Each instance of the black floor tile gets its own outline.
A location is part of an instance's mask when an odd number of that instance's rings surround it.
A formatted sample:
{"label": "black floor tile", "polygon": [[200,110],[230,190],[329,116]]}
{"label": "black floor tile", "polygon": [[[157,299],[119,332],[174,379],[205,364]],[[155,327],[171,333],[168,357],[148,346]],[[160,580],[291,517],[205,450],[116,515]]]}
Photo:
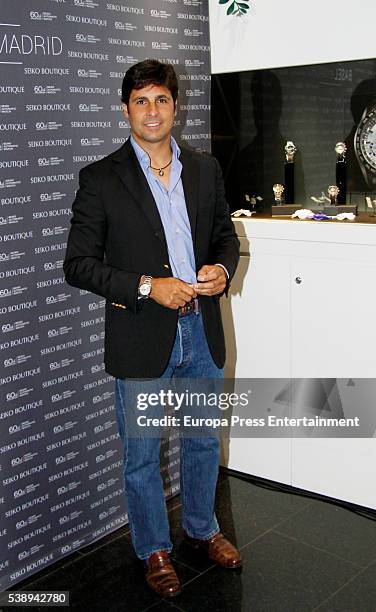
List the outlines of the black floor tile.
{"label": "black floor tile", "polygon": [[[80,558],[75,562],[46,577],[35,582],[26,590],[70,590],[70,609],[74,610],[96,612],[115,612],[119,611],[138,612],[162,600],[146,585],[142,563],[136,558],[130,545],[126,538],[122,537],[111,542],[106,546],[97,549],[91,553]],[[198,574],[182,564],[176,563],[175,566],[183,585]]]}
{"label": "black floor tile", "polygon": [[183,610],[209,610],[219,612],[308,612],[348,581],[359,569],[352,564],[273,532],[269,532],[242,550],[243,566],[241,570],[227,570],[217,567],[210,569],[185,587],[177,603]]}
{"label": "black floor tile", "polygon": [[[168,601],[163,601],[161,602],[156,604],[147,609],[142,611],[143,612],[180,612],[186,612],[176,604]],[[179,599],[179,596],[177,596],[176,599]],[[175,599],[174,597],[174,601],[175,603]]]}
{"label": "black floor tile", "polygon": [[364,570],[360,574],[350,581],[335,594],[322,604],[316,608],[317,612],[376,612],[376,565],[374,565]]}
{"label": "black floor tile", "polygon": [[307,507],[312,503],[311,499],[282,492],[278,492],[260,487],[243,480],[231,476],[227,481],[217,488],[216,505],[216,513],[221,529],[228,538],[239,547],[248,543],[260,534]]}
{"label": "black floor tile", "polygon": [[376,560],[376,526],[375,522],[363,517],[343,508],[315,499],[312,504],[296,516],[292,517],[278,526],[277,530],[313,546],[324,549],[358,565],[364,567]]}

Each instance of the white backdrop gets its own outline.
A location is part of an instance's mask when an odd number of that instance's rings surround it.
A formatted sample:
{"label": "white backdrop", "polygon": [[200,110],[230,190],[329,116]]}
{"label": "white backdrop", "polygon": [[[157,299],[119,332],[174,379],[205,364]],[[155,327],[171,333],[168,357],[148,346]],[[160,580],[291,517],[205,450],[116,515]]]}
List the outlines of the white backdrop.
{"label": "white backdrop", "polygon": [[220,6],[217,0],[209,0],[211,51],[211,61],[212,73],[221,73],[352,60],[374,58],[376,47],[371,25],[376,23],[376,0],[315,0],[310,2],[306,0],[290,0],[286,2],[279,0],[249,0],[250,8],[245,16],[239,17],[225,14],[232,1]]}

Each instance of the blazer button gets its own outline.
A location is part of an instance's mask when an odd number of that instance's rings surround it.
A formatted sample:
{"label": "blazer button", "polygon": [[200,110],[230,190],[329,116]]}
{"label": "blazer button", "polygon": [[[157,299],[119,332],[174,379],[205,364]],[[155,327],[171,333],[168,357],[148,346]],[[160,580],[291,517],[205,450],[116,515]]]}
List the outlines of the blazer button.
{"label": "blazer button", "polygon": [[169,265],[168,264],[164,264],[164,267],[168,269],[169,269]]}

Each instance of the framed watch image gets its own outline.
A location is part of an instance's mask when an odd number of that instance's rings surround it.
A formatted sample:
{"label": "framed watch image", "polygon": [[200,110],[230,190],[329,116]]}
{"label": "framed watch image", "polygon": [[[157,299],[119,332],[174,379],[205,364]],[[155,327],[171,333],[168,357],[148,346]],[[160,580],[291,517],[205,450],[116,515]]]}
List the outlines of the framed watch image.
{"label": "framed watch image", "polygon": [[376,102],[374,102],[373,106],[365,108],[361,119],[356,130],[354,138],[354,146],[356,157],[367,185],[370,189],[376,187]]}

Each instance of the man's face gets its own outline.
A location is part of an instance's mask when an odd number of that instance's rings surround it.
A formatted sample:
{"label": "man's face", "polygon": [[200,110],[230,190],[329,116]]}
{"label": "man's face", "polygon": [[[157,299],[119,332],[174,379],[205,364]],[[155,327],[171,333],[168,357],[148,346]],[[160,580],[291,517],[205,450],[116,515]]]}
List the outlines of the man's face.
{"label": "man's face", "polygon": [[134,89],[131,93],[128,105],[124,104],[123,109],[124,115],[130,123],[132,134],[140,145],[148,143],[157,143],[169,139],[170,133],[173,126],[174,118],[176,113],[175,106],[171,93],[165,86],[151,85],[140,89]]}

